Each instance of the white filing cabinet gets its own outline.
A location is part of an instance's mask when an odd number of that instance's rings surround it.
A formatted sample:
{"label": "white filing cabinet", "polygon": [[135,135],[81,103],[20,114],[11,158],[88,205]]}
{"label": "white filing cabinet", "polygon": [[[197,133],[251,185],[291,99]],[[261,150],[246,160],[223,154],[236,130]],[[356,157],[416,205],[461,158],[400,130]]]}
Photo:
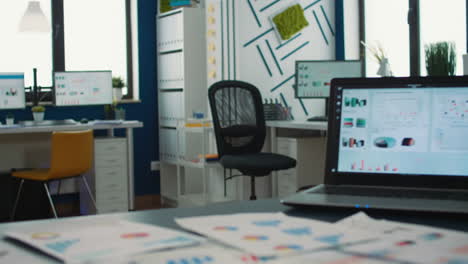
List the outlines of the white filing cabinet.
{"label": "white filing cabinet", "polygon": [[309,185],[315,185],[323,183],[323,179],[325,168],[325,158],[326,145],[325,147],[326,137],[315,137],[295,138],[279,137],[277,140],[277,153],[289,156],[297,160],[297,164],[295,168],[287,170],[278,171],[278,196],[281,198],[296,192],[300,188]]}
{"label": "white filing cabinet", "polygon": [[[93,195],[95,197],[98,214],[116,212],[124,212],[128,211],[128,191],[127,146],[127,142],[125,138],[96,138],[94,141],[94,173],[90,173],[86,176]],[[84,212],[94,213],[94,208],[87,193],[84,193],[85,189],[81,188],[80,194],[81,208]]]}
{"label": "white filing cabinet", "polygon": [[191,147],[197,145],[190,141],[191,136],[187,136],[184,127],[187,119],[191,118],[194,111],[207,113],[208,100],[206,68],[206,58],[205,17],[203,8],[182,8],[160,14],[156,18],[157,23],[158,75],[157,86],[158,91],[160,152],[161,168],[160,172],[161,178],[161,193],[164,198],[177,201],[181,196],[181,185],[191,186],[201,186],[202,178],[199,171],[194,171],[188,168],[190,164],[184,161],[186,147]]}

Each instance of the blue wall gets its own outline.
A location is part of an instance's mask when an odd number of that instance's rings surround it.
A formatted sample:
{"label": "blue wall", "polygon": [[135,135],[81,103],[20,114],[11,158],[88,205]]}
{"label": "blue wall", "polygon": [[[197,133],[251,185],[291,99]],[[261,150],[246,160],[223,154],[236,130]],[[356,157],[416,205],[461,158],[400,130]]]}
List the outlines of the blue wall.
{"label": "blue wall", "polygon": [[[131,120],[138,120],[143,122],[144,127],[134,129],[134,157],[135,195],[156,194],[160,194],[159,173],[150,171],[150,162],[154,160],[159,160],[158,143],[157,105],[156,72],[156,28],[155,24],[156,6],[156,1],[145,1],[139,1],[138,7],[139,19],[138,17],[139,53],[139,65],[140,95],[141,103],[129,104],[123,104],[122,107],[126,109],[126,119]],[[104,110],[103,106],[70,107],[55,107],[51,106],[46,108],[46,119],[67,119],[72,118],[78,120],[83,118],[92,119],[104,119]],[[29,106],[27,109],[10,111],[4,110],[0,111],[0,120],[4,123],[6,113],[13,113],[16,120],[32,120],[32,114]],[[121,135],[123,132],[118,131],[117,135]]]}

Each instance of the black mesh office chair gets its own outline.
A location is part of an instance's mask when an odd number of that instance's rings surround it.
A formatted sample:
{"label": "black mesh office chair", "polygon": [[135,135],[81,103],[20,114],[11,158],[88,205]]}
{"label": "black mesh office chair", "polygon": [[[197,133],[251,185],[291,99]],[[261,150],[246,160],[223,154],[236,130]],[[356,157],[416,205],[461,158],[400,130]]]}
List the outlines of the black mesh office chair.
{"label": "black mesh office chair", "polygon": [[[266,136],[266,129],[261,95],[258,89],[254,86],[248,83],[240,81],[221,81],[212,85],[209,89],[209,101],[212,114],[216,141],[220,162],[225,169],[235,169],[241,172],[243,175],[251,177],[251,200],[256,200],[255,187],[255,177],[261,177],[269,175],[272,171],[289,169],[296,166],[296,160],[286,156],[278,154],[261,152]],[[225,178],[225,181],[233,177]]]}

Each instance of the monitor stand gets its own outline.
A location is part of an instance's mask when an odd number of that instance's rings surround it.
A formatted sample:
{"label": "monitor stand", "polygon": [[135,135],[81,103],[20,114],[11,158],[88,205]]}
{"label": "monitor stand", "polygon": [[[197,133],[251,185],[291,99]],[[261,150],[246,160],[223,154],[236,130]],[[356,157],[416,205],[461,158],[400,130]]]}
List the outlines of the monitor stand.
{"label": "monitor stand", "polygon": [[329,103],[329,99],[327,96],[325,99],[325,115],[323,116],[313,116],[307,119],[307,121],[314,122],[327,122],[328,120],[328,113]]}

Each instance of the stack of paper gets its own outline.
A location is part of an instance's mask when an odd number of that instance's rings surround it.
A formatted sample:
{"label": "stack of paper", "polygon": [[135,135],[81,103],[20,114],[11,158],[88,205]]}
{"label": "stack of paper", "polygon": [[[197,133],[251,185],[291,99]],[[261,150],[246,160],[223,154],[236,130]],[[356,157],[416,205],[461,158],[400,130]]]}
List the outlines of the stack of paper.
{"label": "stack of paper", "polygon": [[458,232],[450,230],[425,226],[384,220],[376,220],[369,217],[363,213],[359,213],[336,223],[338,225],[363,231],[379,233],[380,239],[372,243],[348,246],[345,250],[348,252],[368,255],[389,260],[428,264],[432,263],[437,264],[449,263],[453,264],[468,263],[468,233]]}
{"label": "stack of paper", "polygon": [[357,231],[332,224],[313,220],[290,217],[280,213],[259,213],[257,214],[244,214],[222,215],[182,218],[175,220],[178,224],[187,229],[217,240],[247,252],[260,256],[280,256],[290,254],[298,254],[310,250],[322,249],[359,242],[372,240],[377,238],[377,236],[364,231]]}
{"label": "stack of paper", "polygon": [[83,219],[72,220],[62,223],[53,221],[49,224],[43,225],[35,225],[32,228],[24,227],[17,231],[7,232],[6,235],[11,238],[19,240],[55,257],[67,262],[87,262],[91,260],[95,260],[127,256],[151,250],[171,248],[194,245],[205,241],[203,238],[178,231],[146,224],[134,223],[126,221],[110,220],[107,218],[99,218],[97,219],[83,221]]}

